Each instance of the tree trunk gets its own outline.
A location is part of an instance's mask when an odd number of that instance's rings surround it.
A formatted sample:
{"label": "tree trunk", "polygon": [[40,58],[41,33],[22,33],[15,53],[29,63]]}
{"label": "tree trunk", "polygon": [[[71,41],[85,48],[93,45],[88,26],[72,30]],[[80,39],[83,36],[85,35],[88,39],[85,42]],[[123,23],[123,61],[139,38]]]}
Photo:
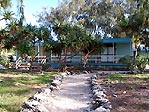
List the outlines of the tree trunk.
{"label": "tree trunk", "polygon": [[67,64],[66,65],[67,61],[67,49],[65,47],[64,53],[64,57],[63,64],[64,62],[63,68],[63,72],[67,70],[65,69]]}
{"label": "tree trunk", "polygon": [[59,70],[62,71],[62,64],[63,64],[62,60],[61,56],[62,58],[61,54],[58,54],[59,64]]}
{"label": "tree trunk", "polygon": [[34,59],[31,59],[30,64],[29,71],[32,72],[33,60]]}

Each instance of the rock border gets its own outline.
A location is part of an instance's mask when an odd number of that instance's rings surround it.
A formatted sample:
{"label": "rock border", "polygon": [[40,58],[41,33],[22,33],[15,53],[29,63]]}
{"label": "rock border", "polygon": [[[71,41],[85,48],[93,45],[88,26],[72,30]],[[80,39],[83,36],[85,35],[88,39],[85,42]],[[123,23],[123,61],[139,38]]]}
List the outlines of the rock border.
{"label": "rock border", "polygon": [[[51,97],[52,99],[52,92],[60,89],[60,86],[64,77],[66,77],[68,75],[74,75],[80,74],[80,72],[77,73],[72,71],[66,71],[66,72],[59,74],[56,75],[52,80],[52,82],[47,85],[47,87],[42,88],[38,90],[37,91],[34,95],[27,100],[22,107],[23,108],[19,111],[22,112],[49,112],[45,107],[40,105],[42,101],[43,102],[48,102],[48,99],[49,101]],[[92,98],[91,96],[92,101],[90,107],[85,111],[88,112],[110,112],[110,110],[112,107],[111,103],[106,97],[106,88],[103,88],[101,85],[109,82],[105,80],[101,83],[99,83],[97,82],[100,75],[104,75],[108,73],[106,72],[96,72],[82,71],[81,73],[94,73],[90,78],[89,80],[92,94]],[[129,73],[127,72],[119,72],[115,71],[117,72],[109,73],[107,74],[120,73]]]}
{"label": "rock border", "polygon": [[91,90],[93,95],[92,97],[93,101],[91,103],[92,105],[89,112],[110,112],[111,107],[112,109],[111,102],[109,102],[109,101],[106,97],[106,90],[100,86],[100,85],[97,81],[99,74],[94,74],[91,78]]}
{"label": "rock border", "polygon": [[66,75],[70,75],[72,73],[68,72],[63,72],[65,73],[58,74],[55,76],[54,77],[52,80],[53,81],[46,86],[48,87],[45,87],[38,89],[36,93],[26,101],[25,100],[24,104],[20,110],[20,112],[48,112],[48,110],[42,106],[40,106],[41,102],[48,102],[48,98],[49,100],[51,96],[52,98],[52,92],[56,90],[59,90],[63,79]]}

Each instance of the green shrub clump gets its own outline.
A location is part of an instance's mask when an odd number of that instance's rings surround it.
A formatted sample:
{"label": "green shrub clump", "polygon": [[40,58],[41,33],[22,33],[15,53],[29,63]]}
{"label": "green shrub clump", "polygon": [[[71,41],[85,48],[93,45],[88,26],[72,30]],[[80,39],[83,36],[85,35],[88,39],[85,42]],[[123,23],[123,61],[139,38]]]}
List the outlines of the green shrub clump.
{"label": "green shrub clump", "polygon": [[127,64],[129,70],[133,71],[133,70],[135,67],[134,62],[135,64],[135,60],[133,56],[125,56],[121,58],[120,58],[118,62],[118,63]]}
{"label": "green shrub clump", "polygon": [[6,67],[8,67],[10,62],[7,56],[3,55],[0,55],[0,64]]}
{"label": "green shrub clump", "polygon": [[142,73],[145,71],[146,66],[148,63],[148,58],[145,56],[138,56],[135,60],[135,64],[139,70],[141,74]]}
{"label": "green shrub clump", "polygon": [[145,56],[138,56],[135,58],[132,56],[125,56],[121,58],[120,59],[118,62],[123,64],[127,64],[128,65],[128,69],[132,71],[136,68],[138,68],[139,72],[142,73],[145,71],[146,66],[148,63],[148,58]]}

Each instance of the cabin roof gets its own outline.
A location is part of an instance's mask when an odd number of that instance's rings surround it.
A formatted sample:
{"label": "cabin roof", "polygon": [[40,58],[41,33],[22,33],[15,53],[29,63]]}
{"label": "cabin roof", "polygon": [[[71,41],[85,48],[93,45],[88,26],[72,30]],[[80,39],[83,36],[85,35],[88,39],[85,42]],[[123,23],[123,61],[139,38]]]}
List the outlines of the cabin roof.
{"label": "cabin roof", "polygon": [[104,43],[131,43],[132,42],[131,38],[104,38],[100,40]]}

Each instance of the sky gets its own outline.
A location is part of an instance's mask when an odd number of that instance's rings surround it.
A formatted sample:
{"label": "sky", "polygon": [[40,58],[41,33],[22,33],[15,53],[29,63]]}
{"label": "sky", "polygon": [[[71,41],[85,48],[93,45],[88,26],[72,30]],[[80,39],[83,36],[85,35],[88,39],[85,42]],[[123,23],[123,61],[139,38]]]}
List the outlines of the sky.
{"label": "sky", "polygon": [[[25,0],[23,1],[24,7],[24,12],[26,20],[26,23],[30,24],[31,23],[32,25],[36,25],[39,24],[35,21],[37,21],[37,17],[34,16],[36,15],[42,11],[44,7],[50,7],[48,8],[52,7],[56,7],[58,4],[60,0]],[[15,12],[17,12],[17,7],[18,3],[17,5],[17,0],[12,0],[12,10]],[[0,27],[6,26],[5,25],[4,21],[1,21],[0,23]]]}
{"label": "sky", "polygon": [[24,0],[24,9],[26,21],[28,23],[36,24],[37,17],[33,16],[35,15],[43,10],[43,7],[56,7],[58,4],[58,0]]}

